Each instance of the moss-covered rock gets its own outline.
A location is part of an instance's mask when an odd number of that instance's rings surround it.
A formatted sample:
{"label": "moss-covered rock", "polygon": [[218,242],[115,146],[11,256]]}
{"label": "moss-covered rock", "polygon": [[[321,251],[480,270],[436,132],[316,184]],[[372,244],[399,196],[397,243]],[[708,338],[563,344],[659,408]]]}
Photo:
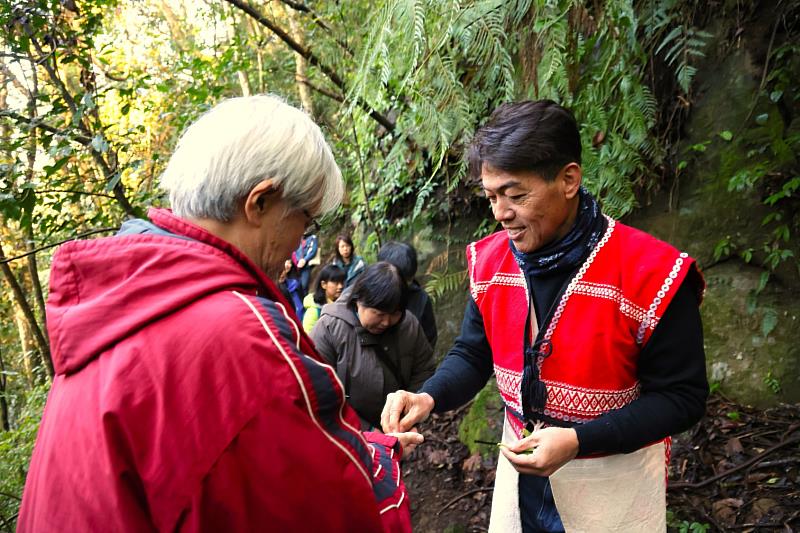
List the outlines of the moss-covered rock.
{"label": "moss-covered rock", "polygon": [[464,417],[459,427],[459,439],[468,447],[471,454],[478,452],[486,458],[494,456],[497,452],[496,446],[475,443],[475,439],[492,442],[499,442],[502,436],[503,410],[502,402],[499,396],[494,378],[493,377],[475,398],[469,410]]}
{"label": "moss-covered rock", "polygon": [[723,392],[741,402],[762,406],[773,404],[778,401],[793,402],[800,401],[800,349],[797,332],[800,327],[800,299],[776,285],[770,285],[756,297],[755,292],[760,280],[761,270],[736,261],[728,261],[705,272],[708,286],[702,312],[710,382],[718,384]]}

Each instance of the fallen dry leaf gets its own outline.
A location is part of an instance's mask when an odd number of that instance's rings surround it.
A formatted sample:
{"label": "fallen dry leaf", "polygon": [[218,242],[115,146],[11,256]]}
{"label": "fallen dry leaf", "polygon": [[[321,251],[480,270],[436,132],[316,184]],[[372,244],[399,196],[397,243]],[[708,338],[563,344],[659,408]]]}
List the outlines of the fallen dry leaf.
{"label": "fallen dry leaf", "polygon": [[737,437],[732,437],[726,442],[725,448],[726,456],[730,457],[744,453],[744,450],[739,438]]}
{"label": "fallen dry leaf", "polygon": [[738,509],[743,505],[743,500],[736,498],[728,498],[716,501],[712,505],[712,513],[715,519],[722,524],[729,526],[733,525],[735,522]]}
{"label": "fallen dry leaf", "polygon": [[482,468],[482,458],[480,454],[476,452],[464,461],[462,465],[462,469],[466,472],[476,471]]}

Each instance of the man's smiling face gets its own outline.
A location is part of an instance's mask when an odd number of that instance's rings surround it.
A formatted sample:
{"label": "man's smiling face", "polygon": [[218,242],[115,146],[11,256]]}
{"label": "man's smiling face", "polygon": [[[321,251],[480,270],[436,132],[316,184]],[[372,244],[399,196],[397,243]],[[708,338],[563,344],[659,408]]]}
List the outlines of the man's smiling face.
{"label": "man's smiling face", "polygon": [[553,181],[548,181],[535,172],[509,172],[494,168],[484,162],[480,178],[486,196],[489,200],[495,220],[499,221],[519,252],[530,253],[566,235],[574,224],[577,211],[577,192],[580,185],[580,167],[574,163],[564,166]]}

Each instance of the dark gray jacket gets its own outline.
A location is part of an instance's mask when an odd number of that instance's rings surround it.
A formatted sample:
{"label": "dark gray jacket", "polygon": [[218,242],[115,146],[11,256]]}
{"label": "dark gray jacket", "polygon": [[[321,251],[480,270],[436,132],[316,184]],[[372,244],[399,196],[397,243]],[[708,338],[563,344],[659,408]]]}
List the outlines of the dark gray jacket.
{"label": "dark gray jacket", "polygon": [[380,416],[387,394],[400,389],[416,392],[435,370],[433,351],[419,323],[412,313],[406,312],[398,324],[379,335],[373,335],[362,327],[354,310],[356,305],[339,301],[323,306],[320,317],[310,334],[318,351],[335,369],[337,374],[344,384],[349,403],[367,424],[380,427]]}

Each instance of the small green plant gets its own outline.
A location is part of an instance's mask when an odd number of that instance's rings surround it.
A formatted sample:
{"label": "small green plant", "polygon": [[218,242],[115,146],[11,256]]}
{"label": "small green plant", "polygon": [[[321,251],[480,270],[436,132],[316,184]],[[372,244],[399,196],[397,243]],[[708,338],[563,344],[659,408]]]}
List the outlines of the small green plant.
{"label": "small green plant", "polygon": [[781,386],[779,381],[773,376],[771,371],[768,371],[767,375],[763,377],[763,382],[772,393],[777,395],[782,391]]}
{"label": "small green plant", "polygon": [[715,262],[730,256],[732,251],[732,247],[731,236],[727,235],[717,243],[714,250],[713,257]]}
{"label": "small green plant", "polygon": [[686,520],[682,520],[677,530],[681,533],[703,533],[707,532],[710,528],[710,524],[706,523],[700,523],[695,521],[690,523]]}
{"label": "small green plant", "polygon": [[727,417],[731,420],[736,422],[740,422],[741,420],[741,414],[737,411],[731,411],[726,414]]}
{"label": "small green plant", "polygon": [[710,524],[693,521],[683,520],[678,517],[674,511],[667,510],[666,517],[667,524],[669,528],[674,529],[682,533],[706,533],[710,528]]}

